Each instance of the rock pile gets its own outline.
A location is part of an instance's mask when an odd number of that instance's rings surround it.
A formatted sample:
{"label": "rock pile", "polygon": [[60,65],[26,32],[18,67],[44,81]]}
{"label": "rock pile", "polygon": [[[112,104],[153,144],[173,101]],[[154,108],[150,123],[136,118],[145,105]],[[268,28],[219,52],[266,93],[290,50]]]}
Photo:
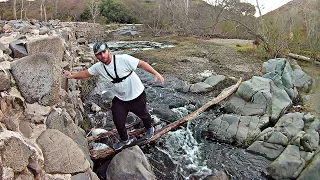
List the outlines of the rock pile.
{"label": "rock pile", "polygon": [[[67,69],[73,71],[78,71],[90,66],[95,62],[92,51],[86,44],[99,39],[103,39],[106,35],[104,27],[97,24],[83,23],[64,23],[57,21],[51,21],[47,23],[39,22],[35,21],[0,21],[0,125],[0,179],[100,179],[93,171],[93,163],[90,157],[89,149],[85,131],[79,126],[83,120],[84,107],[80,95],[79,87],[82,86],[75,81],[69,81],[67,86],[61,69]],[[121,152],[128,155],[125,159],[132,163],[133,169],[131,173],[135,172],[137,177],[143,177],[154,178],[153,174],[147,161],[138,146]],[[120,176],[114,172],[108,172],[107,176],[111,179]],[[117,169],[116,161],[110,168]],[[139,166],[138,170],[134,168],[133,164]],[[119,155],[117,162],[123,160]],[[141,163],[133,163],[137,160]],[[121,174],[121,170],[116,171]]]}

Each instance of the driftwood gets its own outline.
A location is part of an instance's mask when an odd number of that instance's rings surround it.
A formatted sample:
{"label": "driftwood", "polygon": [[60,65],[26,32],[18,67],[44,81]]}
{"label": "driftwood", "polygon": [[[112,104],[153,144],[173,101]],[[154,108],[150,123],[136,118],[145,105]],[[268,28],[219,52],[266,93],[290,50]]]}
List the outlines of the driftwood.
{"label": "driftwood", "polygon": [[[240,86],[242,79],[241,77],[236,84],[228,90],[223,92],[217,97],[207,103],[195,111],[181,119],[169,124],[161,129],[155,132],[154,136],[151,139],[143,141],[141,140],[134,143],[134,145],[141,145],[148,144],[153,141],[154,141],[173,129],[175,129],[188,121],[193,119],[203,112],[208,108],[213,105],[218,103],[223,100],[229,96]],[[106,158],[112,155],[116,152],[113,148],[106,148],[102,150],[90,150],[91,157],[94,159]]]}
{"label": "driftwood", "polygon": [[[117,134],[117,130],[115,129],[112,130],[104,133],[102,133],[96,136],[88,137],[87,139],[89,143],[93,141],[98,140],[102,138],[107,138],[109,137]],[[145,128],[140,128],[142,129],[137,129],[133,131],[131,131],[127,134],[130,136],[136,136],[141,134],[146,131]],[[129,129],[135,126],[136,124],[137,126],[137,123],[133,123],[129,125],[125,128],[128,129]],[[156,126],[160,124],[162,122],[157,122],[159,123],[153,123],[152,126]]]}
{"label": "driftwood", "polygon": [[296,54],[290,53],[289,52],[288,56],[295,59],[300,60],[306,61],[312,63],[316,63],[314,64],[320,65],[320,62],[312,59],[313,58],[311,58],[304,56]]}

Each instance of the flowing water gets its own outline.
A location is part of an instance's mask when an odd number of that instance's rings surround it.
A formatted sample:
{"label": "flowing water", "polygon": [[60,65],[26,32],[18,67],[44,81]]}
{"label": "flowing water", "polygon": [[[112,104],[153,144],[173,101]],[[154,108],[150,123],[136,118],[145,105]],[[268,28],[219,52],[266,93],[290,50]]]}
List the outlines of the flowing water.
{"label": "flowing water", "polygon": [[[217,117],[219,113],[219,106],[214,106],[194,119],[190,121],[184,126],[167,133],[153,144],[142,147],[143,150],[152,166],[157,179],[166,180],[177,180],[210,179],[210,176],[214,175],[218,172],[224,171],[231,179],[266,179],[262,173],[270,161],[258,155],[252,154],[243,149],[226,144],[211,141],[206,138],[206,128],[209,122]],[[173,77],[166,77],[166,81],[165,85],[153,83],[153,76],[143,71],[138,70],[136,71],[146,88],[147,96],[152,117],[156,121],[163,119],[170,121],[174,121],[179,119],[190,113],[209,101],[211,97],[195,94],[178,92],[173,88],[179,80]],[[96,92],[103,91],[108,86],[106,82],[100,81],[97,86]]]}
{"label": "flowing water", "polygon": [[[151,146],[147,150],[149,160],[158,179],[183,179],[187,180],[192,179],[206,179],[220,171],[224,171],[231,179],[267,179],[262,172],[266,168],[270,161],[261,156],[249,153],[244,149],[239,148],[226,144],[217,142],[213,142],[207,139],[203,131],[212,117],[212,112],[206,112],[195,119],[187,123],[186,126],[166,134],[155,147]],[[178,108],[184,112],[188,112],[186,108]]]}

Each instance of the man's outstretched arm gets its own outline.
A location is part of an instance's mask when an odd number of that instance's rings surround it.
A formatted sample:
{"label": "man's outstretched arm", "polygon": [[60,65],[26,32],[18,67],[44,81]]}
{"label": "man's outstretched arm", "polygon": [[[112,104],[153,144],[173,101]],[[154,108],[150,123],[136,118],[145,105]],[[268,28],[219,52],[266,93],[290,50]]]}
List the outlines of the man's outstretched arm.
{"label": "man's outstretched arm", "polygon": [[87,68],[86,70],[81,71],[74,74],[73,74],[68,71],[64,71],[64,75],[65,74],[67,78],[72,79],[84,79],[89,77],[92,75],[88,72]]}
{"label": "man's outstretched arm", "polygon": [[160,80],[162,84],[164,84],[164,80],[165,81],[163,77],[151,66],[147,63],[141,60],[139,60],[138,67],[139,68],[141,68],[148,72],[152,73],[152,75],[153,73],[155,77],[155,81],[156,81]]}

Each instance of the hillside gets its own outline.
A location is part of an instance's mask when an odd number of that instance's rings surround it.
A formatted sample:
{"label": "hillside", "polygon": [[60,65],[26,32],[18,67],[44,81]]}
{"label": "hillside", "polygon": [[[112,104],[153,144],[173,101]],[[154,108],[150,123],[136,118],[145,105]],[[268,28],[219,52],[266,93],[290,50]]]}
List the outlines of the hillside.
{"label": "hillside", "polygon": [[[77,19],[86,7],[86,0],[54,0],[52,1],[45,1],[43,5],[44,5],[47,15],[47,19]],[[41,1],[39,0],[33,1],[16,1],[16,13],[17,19],[25,18],[32,19],[36,19],[41,20],[41,9],[40,11]],[[0,2],[0,19],[9,20],[14,19],[13,9],[15,0],[10,0],[5,2]],[[42,18],[44,21],[44,14]]]}
{"label": "hillside", "polygon": [[291,18],[296,20],[297,18],[300,19],[301,15],[305,13],[311,15],[319,13],[320,9],[320,1],[318,0],[292,0],[284,5],[264,15],[263,14],[263,18],[267,18],[274,17],[272,18],[279,17],[289,19]]}

